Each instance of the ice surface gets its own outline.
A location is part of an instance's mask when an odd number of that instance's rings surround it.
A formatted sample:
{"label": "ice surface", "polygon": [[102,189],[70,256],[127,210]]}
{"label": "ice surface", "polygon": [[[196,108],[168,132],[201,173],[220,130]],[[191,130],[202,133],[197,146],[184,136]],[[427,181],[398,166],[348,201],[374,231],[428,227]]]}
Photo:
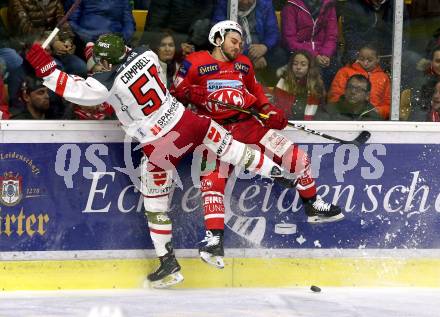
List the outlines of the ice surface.
{"label": "ice surface", "polygon": [[116,306],[123,311],[123,317],[171,316],[187,316],[196,317],[200,316],[263,317],[312,317],[324,316],[329,317],[416,317],[440,316],[440,289],[416,288],[332,288],[322,287],[322,293],[314,293],[307,288],[286,288],[280,289],[258,288],[247,289],[241,288],[153,290],[60,291],[30,292],[0,292],[0,317],[47,317],[64,316],[87,317],[91,309],[98,306]]}

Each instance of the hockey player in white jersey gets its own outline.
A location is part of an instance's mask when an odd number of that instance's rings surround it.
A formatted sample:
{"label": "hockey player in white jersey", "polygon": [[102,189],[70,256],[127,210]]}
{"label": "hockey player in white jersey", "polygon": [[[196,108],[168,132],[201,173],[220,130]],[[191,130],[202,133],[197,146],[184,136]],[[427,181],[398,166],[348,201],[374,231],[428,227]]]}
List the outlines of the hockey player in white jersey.
{"label": "hockey player in white jersey", "polygon": [[144,47],[131,50],[126,47],[122,38],[114,34],[106,34],[99,37],[94,46],[94,58],[105,70],[85,79],[67,74],[57,69],[53,58],[38,44],[34,44],[25,56],[35,70],[36,75],[44,79],[44,85],[67,100],[80,105],[91,106],[105,102],[111,104],[126,133],[141,142],[146,159],[142,171],[142,190],[151,238],[160,261],[160,267],[147,277],[153,287],[168,287],[182,281],[183,277],[180,271],[180,266],[175,258],[171,241],[172,235],[171,221],[167,214],[173,179],[172,174],[182,156],[174,157],[168,148],[178,149],[185,153],[191,152],[198,146],[203,144],[217,155],[221,160],[267,177],[271,177],[287,186],[293,186],[293,181],[287,180],[281,167],[257,150],[234,140],[230,133],[208,117],[199,116],[188,110],[171,95],[159,78],[161,70],[157,55]]}

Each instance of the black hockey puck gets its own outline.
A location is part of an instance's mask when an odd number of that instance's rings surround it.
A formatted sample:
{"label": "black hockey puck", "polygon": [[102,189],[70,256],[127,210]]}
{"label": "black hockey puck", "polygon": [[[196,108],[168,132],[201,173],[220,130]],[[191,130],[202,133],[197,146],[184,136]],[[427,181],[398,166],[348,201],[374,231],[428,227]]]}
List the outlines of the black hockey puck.
{"label": "black hockey puck", "polygon": [[321,288],[318,287],[314,285],[313,285],[309,288],[314,292],[321,292]]}

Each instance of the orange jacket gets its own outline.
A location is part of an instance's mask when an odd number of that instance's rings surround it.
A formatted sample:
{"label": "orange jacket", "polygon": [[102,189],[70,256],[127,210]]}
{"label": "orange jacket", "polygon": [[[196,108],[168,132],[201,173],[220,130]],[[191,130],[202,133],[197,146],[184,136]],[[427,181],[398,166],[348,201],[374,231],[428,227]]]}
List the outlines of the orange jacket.
{"label": "orange jacket", "polygon": [[389,76],[378,66],[372,71],[369,73],[362,68],[360,64],[355,62],[351,65],[343,66],[337,73],[334,78],[329,91],[328,98],[328,103],[336,103],[345,92],[346,83],[350,77],[356,74],[360,74],[368,78],[371,83],[370,102],[378,111],[382,118],[389,119],[391,103],[391,84]]}

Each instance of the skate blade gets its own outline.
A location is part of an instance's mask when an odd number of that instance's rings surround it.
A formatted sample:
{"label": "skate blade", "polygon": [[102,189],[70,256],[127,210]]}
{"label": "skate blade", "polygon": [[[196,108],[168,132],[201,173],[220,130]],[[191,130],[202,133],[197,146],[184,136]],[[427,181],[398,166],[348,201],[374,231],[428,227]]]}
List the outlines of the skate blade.
{"label": "skate blade", "polygon": [[222,257],[220,256],[212,256],[210,253],[201,251],[200,254],[201,259],[208,264],[213,266],[219,269],[223,269],[224,267],[224,261]]}
{"label": "skate blade", "polygon": [[177,284],[182,282],[184,279],[183,275],[179,272],[175,272],[158,281],[149,281],[147,278],[144,283],[144,288],[164,289],[169,288]]}
{"label": "skate blade", "polygon": [[340,214],[331,217],[313,216],[309,216],[307,220],[308,223],[313,224],[328,223],[333,222],[337,222],[342,220],[343,218],[344,220],[344,216],[341,212]]}

